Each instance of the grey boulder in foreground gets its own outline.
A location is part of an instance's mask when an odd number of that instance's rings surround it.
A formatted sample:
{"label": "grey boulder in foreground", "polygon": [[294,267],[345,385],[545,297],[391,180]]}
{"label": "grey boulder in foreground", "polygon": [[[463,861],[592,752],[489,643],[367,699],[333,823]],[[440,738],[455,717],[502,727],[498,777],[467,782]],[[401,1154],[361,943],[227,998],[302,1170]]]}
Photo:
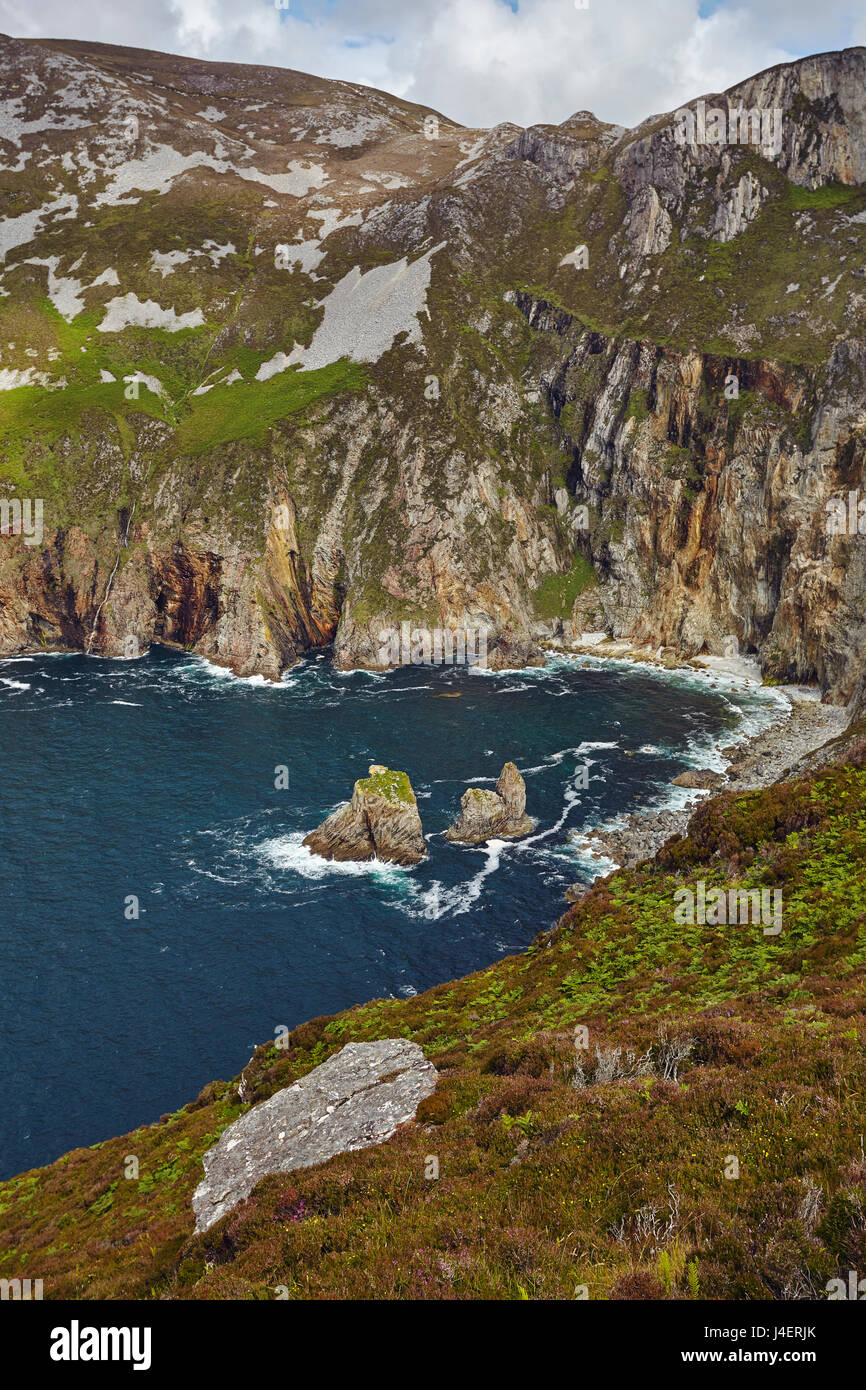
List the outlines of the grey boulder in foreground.
{"label": "grey boulder in foreground", "polygon": [[249,1194],[264,1176],[317,1165],[340,1153],[370,1147],[389,1139],[401,1124],[413,1118],[421,1101],[434,1092],[438,1075],[418,1044],[400,1038],[349,1044],[317,1068],[257,1106],[230,1125],[203,1158],[205,1176],[192,1197],[197,1233],[205,1231]]}

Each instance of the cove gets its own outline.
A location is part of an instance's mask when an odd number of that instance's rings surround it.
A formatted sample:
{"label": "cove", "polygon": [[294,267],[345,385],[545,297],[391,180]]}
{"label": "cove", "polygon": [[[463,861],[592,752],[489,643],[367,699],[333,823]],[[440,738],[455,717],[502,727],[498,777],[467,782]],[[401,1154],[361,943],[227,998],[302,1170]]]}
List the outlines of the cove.
{"label": "cove", "polygon": [[[338,672],[321,653],[290,671],[281,685],[237,678],[191,655],[155,648],[137,662],[43,654],[0,661],[0,736],[2,740],[0,974],[2,984],[0,1176],[4,1177],[176,1111],[213,1079],[238,1074],[256,1045],[305,1020],[378,997],[410,995],[522,949],[563,912],[567,885],[592,874],[568,835],[622,813],[687,794],[668,784],[686,766],[707,766],[739,727],[761,727],[777,707],[760,688],[585,659],[556,659],[544,668],[504,673],[407,667],[383,675]],[[324,863],[301,846],[302,837],[345,799],[373,761],[408,772],[429,843],[429,858],[414,868]],[[538,825],[526,840],[464,848],[443,839],[468,783],[492,786],[507,759],[513,759],[527,781],[527,809]],[[124,914],[130,896],[138,900],[137,920]]]}

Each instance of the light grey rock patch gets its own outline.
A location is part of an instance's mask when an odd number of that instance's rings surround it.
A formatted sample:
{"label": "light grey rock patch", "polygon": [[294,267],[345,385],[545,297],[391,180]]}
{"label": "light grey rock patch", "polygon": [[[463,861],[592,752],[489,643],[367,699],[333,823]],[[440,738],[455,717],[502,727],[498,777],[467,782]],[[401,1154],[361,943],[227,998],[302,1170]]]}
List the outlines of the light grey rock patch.
{"label": "light grey rock patch", "polygon": [[624,224],[630,254],[633,259],[663,253],[670,243],[672,232],[672,220],[667,210],[661,203],[656,188],[650,184],[640,189],[626,216]]}
{"label": "light grey rock patch", "polygon": [[320,369],[346,356],[357,362],[377,362],[393,345],[399,334],[406,334],[405,342],[423,347],[423,336],[419,315],[427,312],[426,297],[432,275],[431,258],[447,244],[441,242],[410,263],[407,257],[393,263],[375,267],[365,272],[357,265],[343,277],[323,301],[324,314],[309,347],[295,345],[290,354],[280,352],[259,367],[255,380],[264,381],[296,364],[304,370]]}
{"label": "light grey rock patch", "polygon": [[418,1044],[402,1039],[386,1039],[371,1042],[349,1043],[320,1066],[254,1108],[230,1125],[203,1158],[205,1176],[192,1197],[197,1232],[205,1231],[241,1201],[267,1175],[317,1165],[338,1154],[377,1145],[392,1137],[398,1126],[413,1118],[421,1101],[434,1092],[438,1075]]}
{"label": "light grey rock patch", "polygon": [[728,191],[726,199],[717,206],[713,229],[713,238],[723,243],[730,242],[746,228],[758,214],[764,201],[769,197],[769,193],[760,183],[753,173],[750,171],[741,177],[737,185]]}

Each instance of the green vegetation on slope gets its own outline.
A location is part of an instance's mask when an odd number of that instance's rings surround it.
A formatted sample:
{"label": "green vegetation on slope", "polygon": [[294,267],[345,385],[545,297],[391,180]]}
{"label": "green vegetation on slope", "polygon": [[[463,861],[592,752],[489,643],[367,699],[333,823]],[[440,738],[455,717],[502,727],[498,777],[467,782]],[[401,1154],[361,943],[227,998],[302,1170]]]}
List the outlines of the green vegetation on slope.
{"label": "green vegetation on slope", "polygon": [[565,574],[553,574],[545,577],[532,595],[534,609],[537,617],[541,619],[570,618],[576,597],[587,588],[597,584],[597,579],[591,563],[583,556],[578,554],[574,558],[571,570]]}
{"label": "green vegetation on slope", "polygon": [[[851,219],[866,208],[866,188],[829,184],[813,191],[799,187],[753,150],[741,146],[731,150],[731,166],[725,178],[724,193],[732,197],[740,180],[751,173],[768,195],[754,218],[730,240],[723,242],[705,234],[712,227],[717,207],[710,187],[690,194],[688,223],[675,229],[665,252],[629,262],[622,226],[626,208],[623,192],[607,170],[585,175],[561,217],[548,216],[543,236],[528,222],[504,288],[524,287],[532,296],[568,310],[587,329],[685,350],[693,349],[724,355],[744,355],[743,329],[747,334],[747,355],[818,367],[826,361],[837,334],[843,330],[849,297],[858,286],[866,240],[866,228]],[[587,269],[558,264],[563,252],[581,243],[588,247]],[[639,272],[649,272],[645,279],[634,279]]]}
{"label": "green vegetation on slope", "polygon": [[278,421],[303,411],[308,405],[343,391],[359,391],[366,386],[366,374],[363,367],[344,359],[317,370],[302,371],[294,369],[277,375],[264,382],[246,381],[215,389],[190,401],[192,412],[181,420],[176,435],[177,448],[186,453],[198,453],[229,441],[263,437],[269,428]]}
{"label": "green vegetation on slope", "polygon": [[[284,1048],[262,1045],[244,1072],[245,1104],[238,1102],[237,1083],[215,1082],[178,1114],[0,1185],[0,1276],[43,1277],[46,1297],[272,1298],[280,1285],[299,1298],[572,1298],[581,1287],[592,1297],[822,1298],[827,1278],[862,1265],[866,1249],[866,1100],[862,1085],[866,1027],[866,770],[850,766],[746,796],[727,793],[701,806],[686,837],[672,841],[657,859],[603,881],[526,952],[408,1000],[379,1001],[296,1027]],[[193,1237],[190,1198],[201,1174],[200,1157],[232,1118],[315,1066],[347,1041],[387,1036],[416,1039],[441,1071],[437,1090],[389,1143],[300,1172],[268,1178],[233,1212],[201,1237]],[[674,921],[674,892],[702,878],[708,886],[754,885],[783,892],[783,931],[771,937],[759,925],[687,926]],[[125,1177],[131,1154],[139,1161],[137,1176]]]}

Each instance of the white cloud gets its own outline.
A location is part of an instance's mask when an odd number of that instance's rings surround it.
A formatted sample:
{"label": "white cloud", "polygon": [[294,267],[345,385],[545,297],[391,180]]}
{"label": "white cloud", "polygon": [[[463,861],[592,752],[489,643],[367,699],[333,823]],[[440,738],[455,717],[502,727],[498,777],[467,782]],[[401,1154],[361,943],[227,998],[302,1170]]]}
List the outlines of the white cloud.
{"label": "white cloud", "polygon": [[25,6],[21,0],[0,0],[0,30],[23,37],[49,35],[150,48],[213,60],[267,63],[375,86],[435,108],[469,125],[491,125],[503,120],[560,122],[577,109],[588,108],[604,119],[632,124],[648,115],[673,108],[701,93],[725,88],[763,68],[794,57],[866,41],[866,10],[858,0],[727,0],[590,0],[588,9],[580,10],[569,0],[489,0],[297,0],[290,0],[287,11],[268,0],[154,0],[150,3],[105,6],[95,0],[80,0],[73,8],[63,0],[42,0],[38,7]]}

